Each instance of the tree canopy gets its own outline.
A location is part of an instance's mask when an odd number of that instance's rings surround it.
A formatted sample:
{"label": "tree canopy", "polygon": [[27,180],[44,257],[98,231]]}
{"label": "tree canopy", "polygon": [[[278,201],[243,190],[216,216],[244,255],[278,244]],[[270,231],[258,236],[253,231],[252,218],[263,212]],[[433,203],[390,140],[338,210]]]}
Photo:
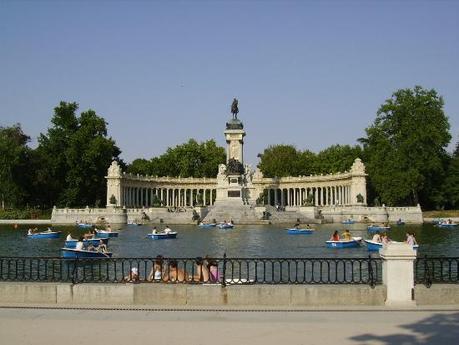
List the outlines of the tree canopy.
{"label": "tree canopy", "polygon": [[218,165],[224,163],[226,159],[225,148],[217,146],[215,140],[210,140],[200,143],[193,139],[189,139],[186,143],[167,149],[166,153],[148,160],[144,159],[136,159],[128,166],[127,170],[129,173],[155,176],[188,177],[216,177],[218,172]]}
{"label": "tree canopy", "polygon": [[41,134],[38,139],[39,145],[35,153],[36,169],[35,190],[40,203],[47,205],[54,203],[61,206],[75,206],[94,205],[103,203],[105,199],[106,188],[105,175],[113,159],[118,159],[120,151],[112,138],[107,137],[107,125],[104,119],[100,117],[92,110],[82,112],[79,117],[75,114],[78,108],[78,103],[70,103],[62,102],[54,110],[54,114],[51,121],[52,125],[45,134]]}
{"label": "tree canopy", "polygon": [[432,205],[432,198],[437,190],[444,175],[444,168],[448,157],[445,149],[451,138],[449,131],[449,122],[443,110],[444,103],[442,97],[438,96],[435,90],[427,90],[417,85],[414,89],[401,89],[397,91],[379,108],[374,124],[366,129],[367,137],[360,140],[364,145],[367,171],[377,194],[381,197],[381,201],[389,205],[412,205],[421,202],[425,205]]}

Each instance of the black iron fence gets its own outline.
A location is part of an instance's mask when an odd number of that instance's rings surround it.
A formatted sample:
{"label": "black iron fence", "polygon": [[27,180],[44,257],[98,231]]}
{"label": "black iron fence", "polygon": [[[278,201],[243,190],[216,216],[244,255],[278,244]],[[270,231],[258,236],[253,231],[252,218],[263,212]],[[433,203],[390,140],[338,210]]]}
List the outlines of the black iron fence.
{"label": "black iron fence", "polygon": [[381,283],[381,260],[370,257],[360,258],[228,258],[224,256],[220,258],[122,258],[81,259],[66,259],[54,257],[0,257],[0,281],[43,282],[102,283],[121,283],[125,282],[144,283],[183,283],[232,285],[239,284],[368,284],[372,286]]}
{"label": "black iron fence", "polygon": [[459,284],[459,257],[430,257],[424,256],[416,259],[414,267],[414,279],[416,284],[423,284],[429,287],[434,283]]}

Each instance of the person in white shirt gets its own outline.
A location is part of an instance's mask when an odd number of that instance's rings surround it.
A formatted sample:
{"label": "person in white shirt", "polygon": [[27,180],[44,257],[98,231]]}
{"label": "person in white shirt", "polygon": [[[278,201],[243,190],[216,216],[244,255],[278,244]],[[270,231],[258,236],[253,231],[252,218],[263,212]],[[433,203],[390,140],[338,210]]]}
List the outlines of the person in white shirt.
{"label": "person in white shirt", "polygon": [[168,233],[172,232],[172,231],[167,224],[165,230],[164,228],[164,233],[168,234]]}
{"label": "person in white shirt", "polygon": [[73,240],[73,239],[70,233],[69,233],[66,238],[66,241],[69,241]]}
{"label": "person in white shirt", "polygon": [[83,237],[80,237],[77,243],[76,242],[76,246],[75,249],[78,250],[83,250],[84,245],[83,241]]}
{"label": "person in white shirt", "polygon": [[373,236],[372,241],[375,242],[381,243],[382,241],[381,237],[379,233],[380,232],[376,232]]}

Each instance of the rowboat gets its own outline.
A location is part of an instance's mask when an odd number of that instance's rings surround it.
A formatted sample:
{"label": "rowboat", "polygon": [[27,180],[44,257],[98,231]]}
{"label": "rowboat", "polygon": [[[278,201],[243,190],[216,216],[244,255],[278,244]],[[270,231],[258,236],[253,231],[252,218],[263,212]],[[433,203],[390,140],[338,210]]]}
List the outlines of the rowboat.
{"label": "rowboat", "polygon": [[93,224],[83,223],[77,223],[76,226],[80,228],[92,228],[93,226]]}
{"label": "rowboat", "polygon": [[48,238],[46,239],[53,238],[59,238],[61,231],[43,231],[45,232],[41,232],[29,234],[26,236],[31,239]]}
{"label": "rowboat", "polygon": [[[377,242],[370,240],[364,240],[367,245],[368,252],[369,251],[379,251],[383,246],[383,244],[379,242]],[[414,244],[413,249],[417,250],[419,246],[420,245],[415,245]],[[397,243],[399,242],[391,241],[391,243]]]}
{"label": "rowboat", "polygon": [[[92,245],[94,247],[98,247],[101,241],[105,244],[107,245],[108,243],[109,238],[95,238],[91,239],[84,239],[83,242],[84,246]],[[66,240],[65,243],[65,248],[72,248],[70,249],[76,248],[76,244],[78,241],[77,239],[74,239],[70,240]]]}
{"label": "rowboat", "polygon": [[351,219],[346,219],[348,220],[344,220],[340,223],[345,224],[355,224],[356,222],[355,220]]}
{"label": "rowboat", "polygon": [[62,257],[65,258],[108,258],[112,257],[113,253],[109,252],[104,253],[102,252],[93,251],[85,250],[80,250],[68,248],[63,248],[61,249],[62,253]]}
{"label": "rowboat", "polygon": [[459,225],[459,224],[455,223],[439,223],[435,226],[443,228],[453,228]]}
{"label": "rowboat", "polygon": [[221,229],[231,229],[235,226],[233,224],[229,223],[220,223],[222,224],[218,224],[217,227]]}
{"label": "rowboat", "polygon": [[397,220],[396,225],[398,226],[405,225],[405,222],[401,220]]}
{"label": "rowboat", "polygon": [[368,232],[372,233],[379,232],[386,232],[390,230],[392,228],[389,226],[381,226],[372,225],[368,226]]}
{"label": "rowboat", "polygon": [[336,241],[331,241],[333,240],[326,241],[327,248],[352,248],[359,247],[362,240],[362,238],[360,237],[353,237],[352,240],[347,240],[349,241],[344,240]]}
{"label": "rowboat", "polygon": [[218,225],[215,223],[202,223],[198,225],[199,227],[204,228],[210,228],[215,227]]}
{"label": "rowboat", "polygon": [[290,229],[286,229],[288,234],[296,235],[301,234],[311,234],[316,230],[308,228],[302,229],[292,228],[288,228]]}
{"label": "rowboat", "polygon": [[147,234],[147,238],[154,239],[152,240],[170,239],[175,239],[177,236],[177,232],[170,232],[168,233],[163,233],[151,234]]}
{"label": "rowboat", "polygon": [[118,237],[119,233],[119,232],[114,231],[98,230],[96,228],[96,238],[105,238]]}

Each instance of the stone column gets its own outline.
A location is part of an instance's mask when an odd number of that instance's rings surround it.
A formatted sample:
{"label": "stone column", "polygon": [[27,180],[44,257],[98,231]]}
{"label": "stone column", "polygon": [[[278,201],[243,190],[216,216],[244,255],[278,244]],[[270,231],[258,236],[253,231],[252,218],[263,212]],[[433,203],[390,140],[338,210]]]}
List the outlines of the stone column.
{"label": "stone column", "polygon": [[405,243],[393,243],[393,242],[383,247],[380,251],[380,255],[383,260],[382,275],[383,273],[383,283],[386,287],[387,291],[386,305],[397,306],[410,306],[415,305],[415,301],[413,299],[414,277],[414,261],[416,258],[416,251],[409,245]]}
{"label": "stone column", "polygon": [[318,191],[316,186],[314,189],[314,204],[315,206],[319,206],[318,201]]}

